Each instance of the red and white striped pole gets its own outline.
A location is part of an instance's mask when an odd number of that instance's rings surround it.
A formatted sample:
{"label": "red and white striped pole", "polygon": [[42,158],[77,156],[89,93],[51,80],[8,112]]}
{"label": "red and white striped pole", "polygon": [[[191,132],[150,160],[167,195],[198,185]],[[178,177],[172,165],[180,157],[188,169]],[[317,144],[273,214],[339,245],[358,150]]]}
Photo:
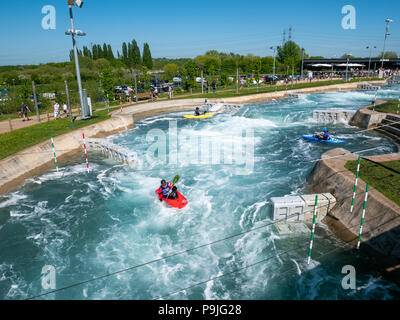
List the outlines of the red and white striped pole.
{"label": "red and white striped pole", "polygon": [[85,156],[86,160],[87,172],[89,172],[89,165],[87,155],[87,150],[85,142],[85,138],[84,133],[82,133],[83,137],[84,148]]}

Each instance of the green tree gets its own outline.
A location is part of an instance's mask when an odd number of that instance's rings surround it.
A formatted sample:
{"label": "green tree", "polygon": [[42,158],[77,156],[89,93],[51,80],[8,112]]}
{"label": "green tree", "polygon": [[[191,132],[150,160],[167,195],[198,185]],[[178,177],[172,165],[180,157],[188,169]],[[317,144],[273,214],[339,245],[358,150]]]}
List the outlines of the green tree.
{"label": "green tree", "polygon": [[[269,56],[270,57],[265,57],[261,58],[261,72],[263,73],[272,74],[273,72],[273,62],[274,58]],[[276,64],[276,61],[275,62]]]}
{"label": "green tree", "polygon": [[153,65],[152,57],[151,54],[149,46],[147,43],[144,43],[143,54],[143,65],[149,69],[150,70],[152,69]]}
{"label": "green tree", "polygon": [[114,55],[112,50],[111,45],[107,45],[107,60],[111,61],[114,60]]}
{"label": "green tree", "polygon": [[105,97],[109,96],[109,99],[111,99],[113,92],[114,81],[113,76],[111,69],[107,68],[102,71],[100,75],[101,76],[102,86]]}
{"label": "green tree", "polygon": [[137,40],[133,40],[132,42],[133,54],[133,64],[134,68],[138,69],[141,64],[141,57],[140,50],[136,41]]}
{"label": "green tree", "polygon": [[95,60],[93,63],[94,67],[98,70],[101,71],[105,69],[110,69],[111,65],[109,61],[108,60],[104,58],[102,58]]}
{"label": "green tree", "polygon": [[298,69],[301,63],[302,57],[302,51],[300,47],[293,41],[287,41],[284,45],[283,47],[278,47],[278,53],[277,58],[279,62],[284,64],[288,67],[290,68],[295,67],[295,70],[298,71],[297,68]]}
{"label": "green tree", "polygon": [[195,77],[196,79],[196,73],[197,69],[196,64],[193,60],[190,60],[185,63],[184,68],[186,71],[186,76],[189,76],[189,78],[186,83],[186,89],[190,88],[194,88],[196,84]]}
{"label": "green tree", "polygon": [[128,61],[128,47],[126,43],[124,42],[123,41],[122,48],[122,54],[121,59],[124,64],[128,66],[129,62]]}
{"label": "green tree", "polygon": [[173,63],[169,63],[164,66],[164,71],[169,80],[178,74],[178,67],[177,65]]}
{"label": "green tree", "polygon": [[145,85],[145,89],[147,92],[150,88],[150,75],[148,73],[149,69],[145,66],[143,66],[142,69],[142,74],[141,79],[144,81]]}
{"label": "green tree", "polygon": [[[392,51],[386,51],[384,55],[384,59],[397,59],[398,57],[397,53]],[[381,52],[378,58],[382,59],[383,52]]]}

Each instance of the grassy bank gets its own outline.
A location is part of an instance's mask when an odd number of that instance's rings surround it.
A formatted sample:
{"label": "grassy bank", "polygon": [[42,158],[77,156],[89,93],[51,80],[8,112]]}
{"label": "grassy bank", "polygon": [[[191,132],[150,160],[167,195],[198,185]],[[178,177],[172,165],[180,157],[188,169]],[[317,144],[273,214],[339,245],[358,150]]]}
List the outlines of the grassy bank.
{"label": "grassy bank", "polygon": [[[400,206],[400,174],[396,173],[376,164],[370,162],[362,159],[360,169],[360,177],[364,182],[368,183],[391,200]],[[400,172],[400,160],[394,161],[382,162],[382,164],[388,167]],[[357,161],[347,161],[344,167],[356,174]]]}
{"label": "grassy bank", "polygon": [[102,121],[109,119],[111,117],[105,109],[94,113],[93,117],[89,120],[81,120],[71,123],[68,118],[64,118],[56,120],[52,120],[47,122],[42,122],[34,125],[9,132],[0,135],[0,160],[13,154],[30,147],[47,140],[50,139],[50,133],[52,133],[53,137],[70,132],[77,129]]}
{"label": "grassy bank", "polygon": [[[400,100],[387,100],[385,103],[375,106],[375,108],[371,107],[368,108],[371,109],[375,109],[375,111],[386,113],[392,113],[396,114],[398,109],[399,101]],[[400,109],[399,107],[399,111],[400,113]]]}

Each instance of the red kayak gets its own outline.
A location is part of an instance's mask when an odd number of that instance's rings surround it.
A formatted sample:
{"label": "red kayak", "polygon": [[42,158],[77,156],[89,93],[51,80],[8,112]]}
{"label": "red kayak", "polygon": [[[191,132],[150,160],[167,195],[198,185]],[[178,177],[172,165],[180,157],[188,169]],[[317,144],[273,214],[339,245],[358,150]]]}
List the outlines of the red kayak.
{"label": "red kayak", "polygon": [[[181,209],[185,207],[188,203],[187,199],[178,191],[176,191],[177,193],[177,198],[175,199],[166,199],[162,197],[162,194],[159,194],[159,199],[163,200],[163,201],[168,203],[171,207],[173,207]],[[156,194],[158,190],[157,188],[156,192]]]}

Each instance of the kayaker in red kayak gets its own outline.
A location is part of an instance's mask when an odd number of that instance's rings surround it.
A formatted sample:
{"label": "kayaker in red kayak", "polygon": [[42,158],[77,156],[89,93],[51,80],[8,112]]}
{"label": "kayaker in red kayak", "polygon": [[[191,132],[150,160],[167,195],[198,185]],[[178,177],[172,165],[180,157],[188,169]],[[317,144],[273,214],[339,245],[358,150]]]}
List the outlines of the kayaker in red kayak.
{"label": "kayaker in red kayak", "polygon": [[161,184],[160,188],[156,190],[156,192],[159,196],[162,194],[162,198],[160,197],[159,199],[161,202],[163,197],[165,200],[166,198],[171,199],[176,199],[178,195],[177,194],[177,187],[172,185],[173,184],[169,182],[167,183],[165,179],[161,180]]}

